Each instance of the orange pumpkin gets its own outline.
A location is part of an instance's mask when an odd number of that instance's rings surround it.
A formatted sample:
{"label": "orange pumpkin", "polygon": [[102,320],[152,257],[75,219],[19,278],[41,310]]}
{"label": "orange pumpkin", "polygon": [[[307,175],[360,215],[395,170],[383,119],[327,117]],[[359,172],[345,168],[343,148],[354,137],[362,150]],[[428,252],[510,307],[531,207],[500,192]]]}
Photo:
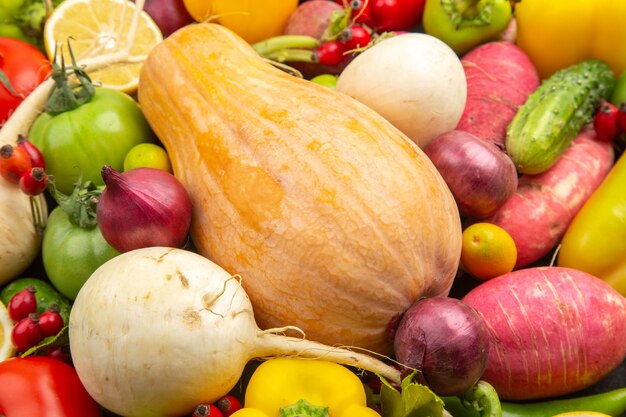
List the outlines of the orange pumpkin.
{"label": "orange pumpkin", "polygon": [[461,246],[460,216],[451,193],[429,159],[414,143],[377,113],[344,94],[285,73],[259,57],[246,42],[226,28],[209,22],[185,27],[154,48],[143,66],[138,93],[139,102],[153,129],[168,150],[175,174],[190,193],[194,208],[191,236],[198,251],[233,274],[239,274],[253,304],[255,317],[261,328],[295,325],[302,329],[308,338],[329,344],[356,346],[389,355],[393,348],[387,330],[417,297],[447,295],[458,268]]}

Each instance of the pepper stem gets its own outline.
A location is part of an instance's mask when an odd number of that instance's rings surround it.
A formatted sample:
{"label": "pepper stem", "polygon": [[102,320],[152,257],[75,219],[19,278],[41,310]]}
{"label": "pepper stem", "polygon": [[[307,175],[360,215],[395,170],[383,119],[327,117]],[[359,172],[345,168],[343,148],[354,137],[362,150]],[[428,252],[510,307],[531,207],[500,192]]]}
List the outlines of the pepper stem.
{"label": "pepper stem", "polygon": [[482,380],[480,380],[469,390],[462,395],[462,402],[465,408],[479,412],[481,417],[502,417],[502,411],[500,401],[496,391],[490,384]]}
{"label": "pepper stem", "polygon": [[493,11],[494,0],[440,0],[442,10],[447,14],[449,19],[456,29],[468,27],[478,27],[490,25]]}
{"label": "pepper stem", "polygon": [[300,399],[297,403],[292,405],[280,408],[280,413],[278,417],[329,417],[328,411],[328,407],[319,406],[311,404],[304,399]]}

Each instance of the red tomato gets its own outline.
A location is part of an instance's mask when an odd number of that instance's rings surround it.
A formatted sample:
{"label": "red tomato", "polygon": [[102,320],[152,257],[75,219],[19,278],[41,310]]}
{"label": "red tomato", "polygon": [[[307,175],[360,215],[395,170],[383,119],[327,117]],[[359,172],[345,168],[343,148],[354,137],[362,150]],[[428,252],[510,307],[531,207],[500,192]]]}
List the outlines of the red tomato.
{"label": "red tomato", "polygon": [[0,76],[0,80],[4,81],[8,81],[13,90],[17,95],[13,94],[4,84],[4,82],[0,82],[0,126],[5,122],[13,111],[34,88],[47,78],[52,69],[51,63],[43,53],[32,45],[19,39],[0,37]]}
{"label": "red tomato", "polygon": [[346,5],[352,9],[352,17],[360,16],[356,20],[356,22],[365,24],[375,29],[378,33],[388,31],[408,31],[421,23],[425,4],[425,0],[335,0],[338,4]]}
{"label": "red tomato", "polygon": [[375,24],[377,32],[393,31],[407,31],[412,29],[421,22],[425,4],[425,0],[371,0],[370,11],[371,16]]}
{"label": "red tomato", "polygon": [[92,399],[83,386],[76,372],[72,366],[60,360],[39,356],[31,356],[24,358],[16,357],[0,362],[0,415],[12,417],[56,416],[73,417],[102,417],[101,407]]}

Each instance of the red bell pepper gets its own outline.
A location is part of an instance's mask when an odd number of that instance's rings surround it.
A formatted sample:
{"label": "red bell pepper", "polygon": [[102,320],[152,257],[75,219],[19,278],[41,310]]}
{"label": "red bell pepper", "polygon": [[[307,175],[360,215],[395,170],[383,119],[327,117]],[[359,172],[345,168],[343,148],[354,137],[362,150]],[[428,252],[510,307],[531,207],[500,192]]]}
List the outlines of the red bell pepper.
{"label": "red bell pepper", "polygon": [[102,417],[102,408],[88,393],[80,381],[76,372],[72,366],[60,360],[39,356],[30,356],[24,358],[16,357],[0,362],[0,415],[10,417]]}

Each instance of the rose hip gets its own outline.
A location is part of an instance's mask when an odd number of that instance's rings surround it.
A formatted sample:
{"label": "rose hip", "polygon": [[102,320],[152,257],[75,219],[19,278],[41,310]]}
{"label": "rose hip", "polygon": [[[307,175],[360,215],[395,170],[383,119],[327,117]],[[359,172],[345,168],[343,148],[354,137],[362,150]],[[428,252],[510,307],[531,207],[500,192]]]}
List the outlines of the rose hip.
{"label": "rose hip", "polygon": [[29,314],[37,312],[37,302],[35,294],[36,290],[34,286],[28,286],[28,287],[16,293],[10,300],[7,306],[8,312],[11,319],[14,323],[19,321],[24,318],[28,317]]}
{"label": "rose hip", "polygon": [[64,327],[64,321],[61,315],[59,314],[58,307],[55,306],[39,315],[39,327],[41,332],[44,337],[54,336],[58,334]]}
{"label": "rose hip", "polygon": [[18,352],[24,352],[33,347],[43,340],[43,336],[40,329],[37,314],[32,313],[28,316],[18,321],[12,329],[11,338],[12,343]]}

